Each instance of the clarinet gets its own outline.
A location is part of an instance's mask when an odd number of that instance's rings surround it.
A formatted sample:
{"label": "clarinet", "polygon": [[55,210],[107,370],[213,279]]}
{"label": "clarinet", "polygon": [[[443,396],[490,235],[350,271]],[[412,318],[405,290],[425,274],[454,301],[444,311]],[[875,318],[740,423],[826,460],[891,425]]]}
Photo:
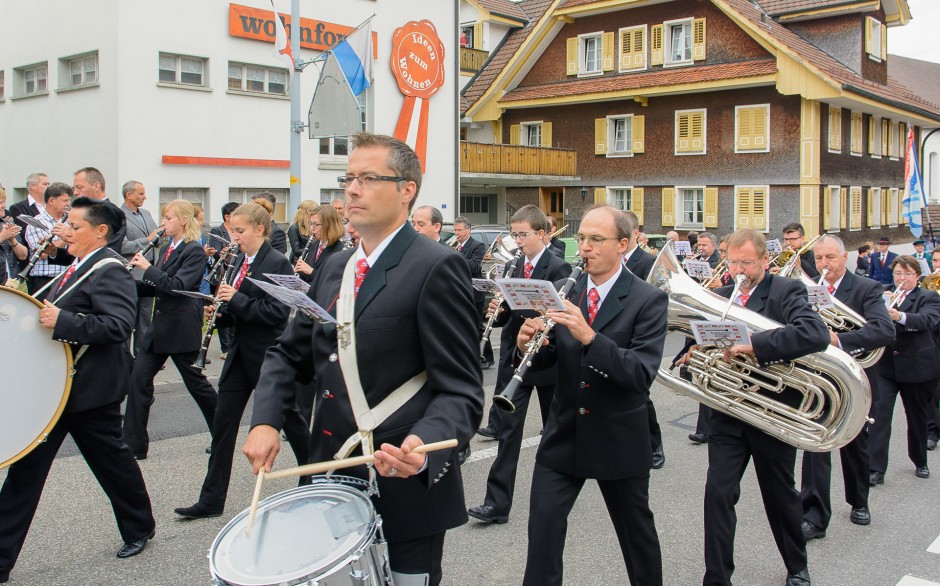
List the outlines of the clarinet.
{"label": "clarinet", "polygon": [[[480,352],[482,361],[486,342],[489,338],[497,318],[502,311],[503,296],[500,291],[494,298],[497,302],[497,308],[489,318],[486,325],[480,341]],[[522,255],[522,250],[520,247],[504,271],[502,278],[506,278],[513,274],[517,264]]]}
{"label": "clarinet", "polygon": [[[155,237],[152,241],[148,241],[147,245],[140,251],[141,255],[144,257],[152,251],[158,244],[160,240],[164,234],[166,230],[163,226],[157,229]],[[134,266],[128,262],[124,265],[127,270],[133,270]]]}
{"label": "clarinet", "polygon": [[[205,362],[209,346],[214,332],[216,319],[223,303],[216,295],[213,305],[213,310],[211,318],[207,322],[203,339],[198,356],[192,366],[201,371],[205,369]],[[232,262],[228,264],[222,280],[220,284],[231,284],[235,270],[235,264],[234,260],[238,252],[238,245],[233,243],[231,253]],[[220,263],[224,257],[220,257]]]}
{"label": "clarinet", "polygon": [[[311,233],[302,249],[300,254],[297,260],[306,262],[304,260],[309,252],[312,244],[314,240],[312,232]],[[295,274],[299,273],[295,268]]]}
{"label": "clarinet", "polygon": [[[17,278],[21,280],[27,278],[38,260],[45,249],[56,237],[50,229],[49,234],[42,239],[38,244],[35,250],[31,256],[27,265],[18,275]],[[57,224],[64,224],[67,220],[68,216],[67,212]]]}
{"label": "clarinet", "polygon": [[213,285],[216,278],[218,278],[221,267],[226,265],[226,261],[229,257],[234,243],[229,243],[219,251],[219,257],[210,267],[204,279],[211,285]]}
{"label": "clarinet", "polygon": [[[513,402],[514,395],[526,374],[534,356],[542,346],[544,341],[556,323],[542,315],[544,329],[538,332],[527,344],[525,353],[513,376],[502,392],[494,396],[493,401],[498,408],[508,412],[514,412],[516,408]],[[583,271],[586,260],[580,259],[558,293],[564,301]]]}

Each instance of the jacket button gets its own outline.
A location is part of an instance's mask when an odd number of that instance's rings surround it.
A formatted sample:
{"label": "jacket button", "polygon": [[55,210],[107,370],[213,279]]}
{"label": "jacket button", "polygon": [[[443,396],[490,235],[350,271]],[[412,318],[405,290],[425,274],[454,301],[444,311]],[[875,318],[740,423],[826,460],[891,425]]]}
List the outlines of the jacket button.
{"label": "jacket button", "polygon": [[582,381],[579,383],[579,387],[583,389],[584,387],[585,389],[585,383],[586,382]]}
{"label": "jacket button", "polygon": [[322,392],[322,396],[325,400],[326,399],[330,398],[330,392],[327,390],[323,390]]}
{"label": "jacket button", "polygon": [[336,353],[332,353],[331,355],[330,353],[329,360],[331,362],[336,362],[338,358],[338,356]]}
{"label": "jacket button", "polygon": [[582,407],[578,409],[578,413],[581,415],[583,415],[586,413],[586,409]]}

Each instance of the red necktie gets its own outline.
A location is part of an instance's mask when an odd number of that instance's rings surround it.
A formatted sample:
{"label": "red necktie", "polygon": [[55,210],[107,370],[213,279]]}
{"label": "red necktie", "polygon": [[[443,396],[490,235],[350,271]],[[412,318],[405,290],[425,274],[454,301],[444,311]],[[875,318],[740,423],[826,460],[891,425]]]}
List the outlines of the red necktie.
{"label": "red necktie", "polygon": [[246,259],[244,262],[236,279],[232,286],[234,289],[238,290],[242,282],[246,276],[248,272],[250,264]]}
{"label": "red necktie", "polygon": [[886,256],[887,255],[883,254],[881,256],[881,266],[884,267],[886,260]]}
{"label": "red necktie", "polygon": [[588,315],[589,325],[592,325],[599,308],[600,297],[595,287],[592,287],[589,292],[588,297],[589,297],[588,308]]}
{"label": "red necktie", "polygon": [[831,284],[830,283],[827,287],[827,289],[830,295],[833,295],[835,291],[835,287]]}
{"label": "red necktie", "polygon": [[162,260],[162,264],[165,265],[168,259],[172,253],[175,247],[171,243],[170,246],[169,244]]}
{"label": "red necktie", "polygon": [[531,278],[532,273],[534,269],[533,265],[529,262],[526,262],[524,266],[524,278],[528,279]]}
{"label": "red necktie", "polygon": [[356,265],[356,270],[354,294],[357,296],[361,286],[370,268],[367,259],[360,259]]}
{"label": "red necktie", "polygon": [[324,249],[324,245],[322,241],[321,241],[318,247],[317,252],[315,256],[315,262],[319,259],[321,254]]}
{"label": "red necktie", "polygon": [[459,243],[457,248],[458,252],[462,252],[463,244],[461,243]]}
{"label": "red necktie", "polygon": [[739,295],[739,299],[740,301],[742,306],[746,306],[746,302],[747,303],[749,298],[749,294],[741,294]]}
{"label": "red necktie", "polygon": [[62,278],[56,290],[57,295],[63,288],[65,284],[75,271],[77,266],[73,265],[69,266]]}

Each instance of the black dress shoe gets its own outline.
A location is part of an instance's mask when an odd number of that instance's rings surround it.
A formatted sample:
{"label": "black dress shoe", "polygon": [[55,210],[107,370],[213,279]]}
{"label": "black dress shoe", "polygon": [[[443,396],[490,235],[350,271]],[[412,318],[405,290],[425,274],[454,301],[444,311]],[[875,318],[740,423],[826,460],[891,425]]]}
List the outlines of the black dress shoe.
{"label": "black dress shoe", "polygon": [[223,513],[223,509],[216,509],[198,502],[190,507],[182,507],[174,509],[175,513],[184,519],[190,520],[208,518],[220,517]]}
{"label": "black dress shoe", "polygon": [[921,467],[917,467],[915,471],[915,475],[920,478],[925,478],[923,479],[929,478],[930,474],[928,467],[926,465]]}
{"label": "black dress shoe", "polygon": [[870,486],[875,486],[880,484],[884,484],[884,473],[879,472],[875,471],[870,471]]}
{"label": "black dress shoe", "polygon": [[494,360],[481,360],[481,366],[482,370],[487,370],[492,367],[495,363]]}
{"label": "black dress shoe", "polygon": [[137,555],[144,550],[149,540],[153,539],[155,535],[155,529],[148,536],[136,541],[124,544],[117,553],[116,556],[123,559]]}
{"label": "black dress shoe", "polygon": [[804,538],[808,541],[814,539],[820,539],[826,537],[826,530],[818,527],[812,522],[804,520],[802,523],[801,527]]}
{"label": "black dress shoe", "polygon": [[146,455],[148,454],[134,454],[134,458],[139,461],[146,460],[148,456]]}
{"label": "black dress shoe", "polygon": [[471,448],[469,443],[464,448],[459,451],[457,455],[457,462],[458,466],[462,466],[470,455],[471,453]]}
{"label": "black dress shoe", "polygon": [[485,505],[485,504],[478,507],[474,507],[468,510],[468,515],[476,519],[487,523],[504,524],[508,522],[508,515],[499,514],[491,505]]}
{"label": "black dress shoe", "polygon": [[490,426],[486,426],[478,429],[476,433],[486,438],[493,439],[498,439],[498,432]]}
{"label": "black dress shoe", "polygon": [[859,525],[866,526],[871,523],[871,517],[869,509],[865,507],[852,508],[850,517],[851,523]]}
{"label": "black dress shoe", "polygon": [[688,435],[689,440],[697,444],[702,444],[707,443],[707,437],[704,433],[700,433],[696,432]]}
{"label": "black dress shoe", "polygon": [[665,462],[665,457],[661,446],[652,452],[652,460],[651,469],[660,469],[664,466]]}
{"label": "black dress shoe", "polygon": [[932,438],[928,438],[927,443],[927,449],[928,451],[932,451],[936,449],[938,444],[937,440]]}
{"label": "black dress shoe", "polygon": [[211,444],[209,447],[205,448],[205,453],[207,454],[211,454],[212,452]]}
{"label": "black dress shoe", "polygon": [[808,572],[808,569],[805,569],[800,572],[788,575],[786,581],[785,586],[810,586],[810,580]]}

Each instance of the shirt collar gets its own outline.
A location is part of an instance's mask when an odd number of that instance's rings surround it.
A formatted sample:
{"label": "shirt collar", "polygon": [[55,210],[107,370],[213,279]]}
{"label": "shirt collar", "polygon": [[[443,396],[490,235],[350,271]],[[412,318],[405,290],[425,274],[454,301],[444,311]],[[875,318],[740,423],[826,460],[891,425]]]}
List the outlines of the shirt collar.
{"label": "shirt collar", "polygon": [[623,263],[627,263],[633,255],[640,247],[635,245],[632,249],[625,253],[623,259]]}
{"label": "shirt collar", "polygon": [[360,243],[356,250],[356,256],[357,264],[359,260],[366,259],[370,268],[375,266],[380,256],[394,238],[404,228],[404,222],[401,226],[389,235],[374,249],[372,253],[367,256],[364,251]]}
{"label": "shirt collar", "polygon": [[[834,288],[834,292],[838,290],[847,273],[846,271],[836,282],[830,285]],[[824,285],[829,286],[830,284],[824,280],[824,282],[823,280]]]}
{"label": "shirt collar", "polygon": [[90,257],[94,256],[96,252],[105,246],[100,246],[91,251],[81,258],[76,258],[73,262],[71,266],[77,271]]}
{"label": "shirt collar", "polygon": [[539,261],[541,257],[545,252],[546,248],[543,248],[535,257],[530,260],[526,256],[526,262],[528,262],[532,265],[533,269],[537,266]]}
{"label": "shirt collar", "polygon": [[623,265],[621,264],[618,268],[616,273],[602,285],[596,285],[593,280],[592,276],[588,275],[587,290],[589,294],[591,288],[595,288],[599,294],[598,309],[602,304],[623,272]]}

